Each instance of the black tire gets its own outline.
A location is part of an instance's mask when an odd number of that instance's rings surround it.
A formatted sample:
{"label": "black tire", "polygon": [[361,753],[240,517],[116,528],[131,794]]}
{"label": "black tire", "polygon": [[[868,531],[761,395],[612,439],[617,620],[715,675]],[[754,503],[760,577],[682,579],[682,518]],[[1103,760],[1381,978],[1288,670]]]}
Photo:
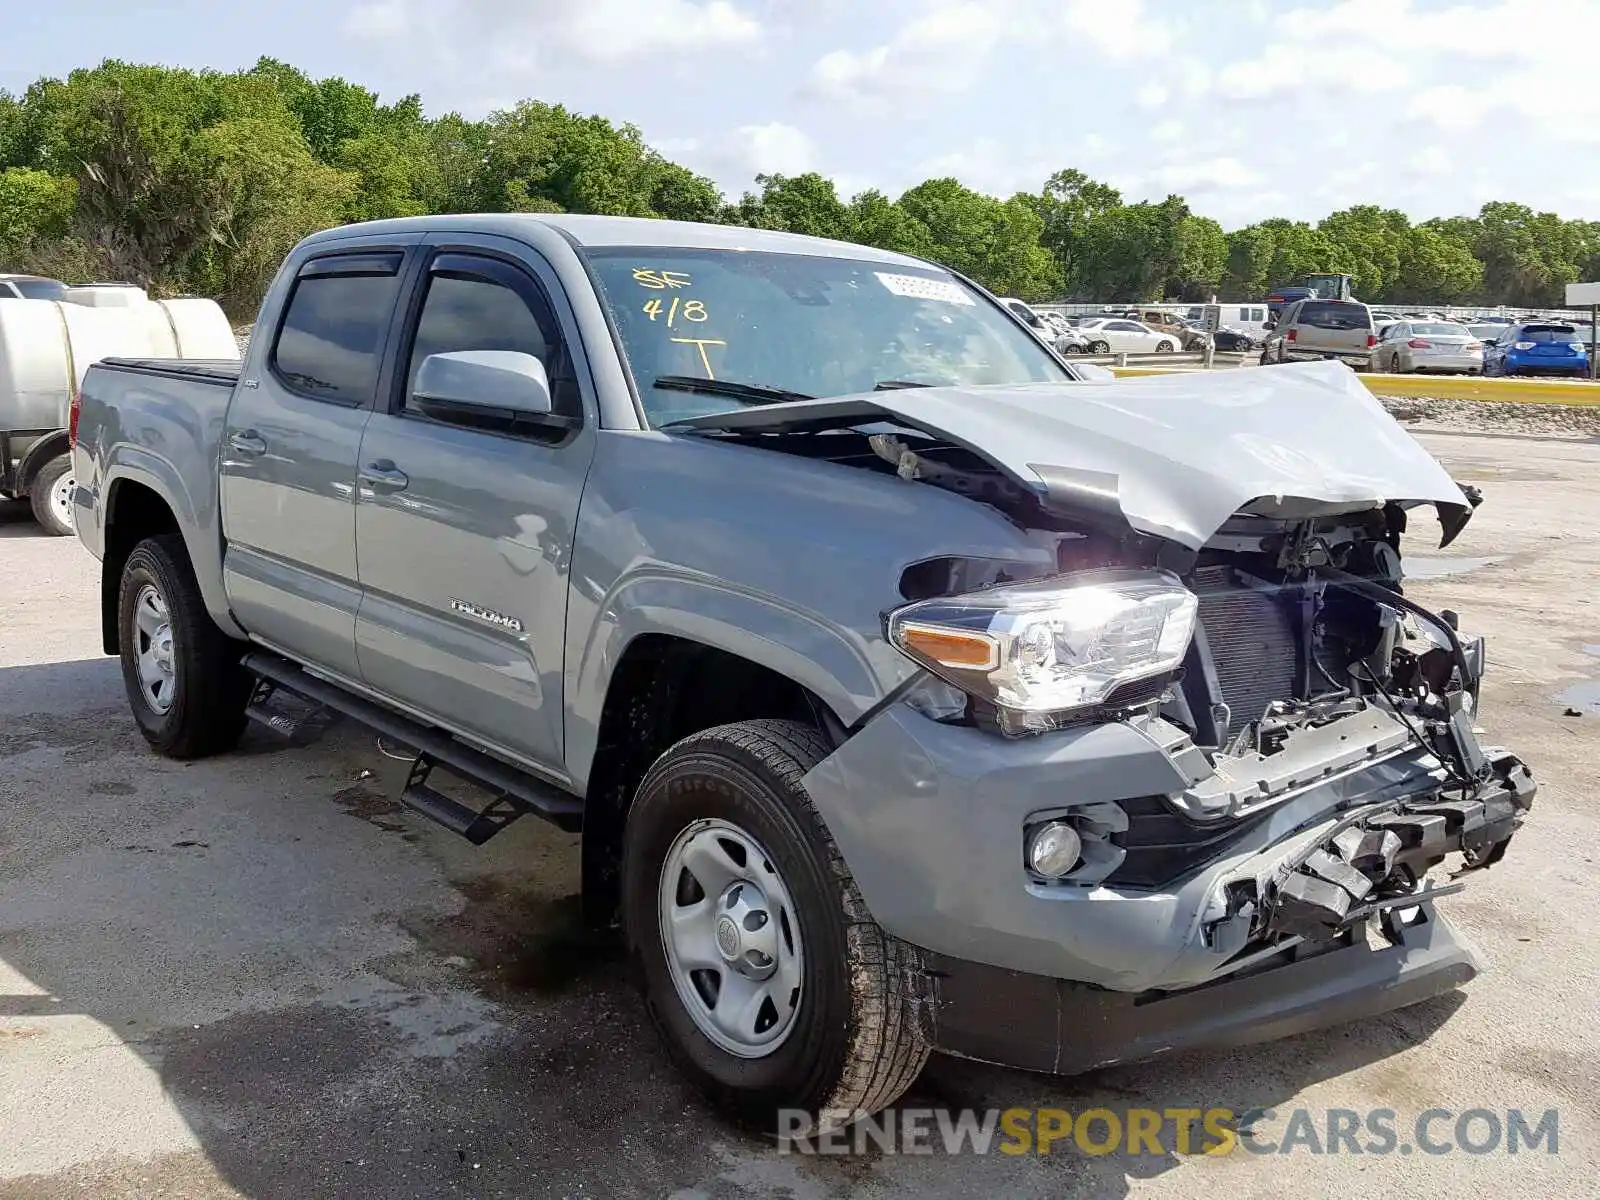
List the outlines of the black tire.
{"label": "black tire", "polygon": [[1402,373],[1400,367],[1399,357],[1397,353],[1392,353],[1390,357],[1389,372],[1397,374]]}
{"label": "black tire", "polygon": [[1097,355],[1103,355],[1110,353],[1110,347],[1108,342],[1101,340],[1096,340],[1090,343],[1089,349],[1090,353]]}
{"label": "black tire", "polygon": [[29,498],[32,512],[38,524],[49,534],[55,536],[67,536],[74,533],[74,527],[70,519],[64,519],[52,502],[53,494],[57,486],[63,479],[70,478],[72,470],[70,456],[63,454],[46,462],[35,475],[29,487]]}
{"label": "black tire", "polygon": [[[744,1124],[772,1134],[780,1109],[805,1110],[822,1129],[839,1126],[891,1104],[914,1082],[932,1050],[924,1019],[928,1003],[919,950],[884,933],[872,916],[800,780],[831,749],[817,731],[796,721],[756,720],[720,726],[684,739],[659,758],[641,783],[627,823],[623,859],[623,920],[652,1018],[677,1066],[720,1108]],[[699,1029],[675,987],[659,927],[661,875],[672,844],[693,822],[717,817],[747,831],[774,862],[798,914],[805,963],[799,1004],[788,1036],[765,1057],[739,1057],[718,1046]]]}
{"label": "black tire", "polygon": [[1076,343],[1069,343],[1061,348],[1064,355],[1069,356],[1076,356],[1086,353],[1085,347]]}
{"label": "black tire", "polygon": [[[208,614],[180,534],[167,534],[142,540],[126,559],[119,586],[118,630],[122,672],[134,717],[146,741],[162,755],[176,759],[195,759],[226,752],[237,744],[244,730],[252,681],[240,662],[244,645],[224,635]],[[146,696],[140,680],[138,661],[140,638],[136,625],[135,605],[146,586],[153,586],[164,602],[171,629],[173,678],[170,707],[161,712]]]}

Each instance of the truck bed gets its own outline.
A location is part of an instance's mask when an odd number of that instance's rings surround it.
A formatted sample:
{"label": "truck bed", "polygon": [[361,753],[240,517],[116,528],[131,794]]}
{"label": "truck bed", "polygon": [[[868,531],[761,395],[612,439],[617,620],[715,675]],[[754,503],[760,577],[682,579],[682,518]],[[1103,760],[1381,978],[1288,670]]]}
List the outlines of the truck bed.
{"label": "truck bed", "polygon": [[95,364],[101,367],[126,372],[192,380],[199,382],[218,384],[231,388],[238,380],[242,371],[242,362],[222,359],[209,360],[106,358]]}
{"label": "truck bed", "polygon": [[[226,630],[230,625],[218,551],[222,541],[218,483],[219,454],[226,416],[243,365],[238,361],[109,358],[90,365],[81,387],[77,442],[73,457],[78,493],[78,534],[85,546],[99,558],[106,554],[106,519],[126,489],[148,489],[174,512],[208,608]],[[84,493],[94,500],[84,504]]]}

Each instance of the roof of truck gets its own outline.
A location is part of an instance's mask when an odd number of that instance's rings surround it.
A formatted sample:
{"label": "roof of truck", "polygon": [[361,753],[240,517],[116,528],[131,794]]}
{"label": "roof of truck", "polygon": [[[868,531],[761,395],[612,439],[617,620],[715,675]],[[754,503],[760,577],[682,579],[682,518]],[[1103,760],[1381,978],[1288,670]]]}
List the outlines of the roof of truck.
{"label": "roof of truck", "polygon": [[441,231],[472,232],[517,237],[535,223],[560,230],[582,248],[649,246],[694,249],[744,250],[831,256],[926,268],[933,264],[894,252],[826,238],[744,227],[633,217],[580,214],[445,214],[441,215],[367,222],[337,227],[312,235],[307,242],[320,242],[362,234],[376,235]]}

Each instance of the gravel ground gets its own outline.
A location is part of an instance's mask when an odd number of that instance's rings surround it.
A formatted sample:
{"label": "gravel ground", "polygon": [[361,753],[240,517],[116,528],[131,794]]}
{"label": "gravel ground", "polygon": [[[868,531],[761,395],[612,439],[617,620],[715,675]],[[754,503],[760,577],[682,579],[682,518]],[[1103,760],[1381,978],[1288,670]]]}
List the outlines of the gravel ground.
{"label": "gravel ground", "polygon": [[116,663],[99,655],[97,566],[73,540],[43,538],[19,508],[0,517],[0,577],[15,581],[0,599],[0,1148],[0,1200],[165,1196],[204,1200],[226,1197],[659,1196],[690,1198],[877,1196],[1249,1198],[1491,1195],[1504,1200],[1593,1195],[1600,1116],[1600,962],[1593,936],[1600,838],[1600,704],[1594,628],[1600,599],[1600,446],[1586,441],[1424,434],[1423,441],[1488,498],[1456,547],[1408,553],[1421,602],[1455,608],[1491,645],[1484,714],[1492,738],[1522,753],[1541,780],[1540,804],[1506,860],[1442,904],[1485,956],[1487,972],[1464,993],[1362,1023],[1234,1053],[1187,1054],[1062,1081],[936,1058],[905,1103],[938,1107],[1270,1107],[1273,1111],[1394,1108],[1405,1123],[1427,1108],[1560,1110],[1560,1154],[1126,1156],[786,1157],[728,1128],[683,1087],[653,1040],[613,942],[584,934],[574,921],[574,840],[526,820],[479,850],[402,812],[394,801],[403,765],[384,758],[371,737],[344,726],[307,751],[252,734],[238,754],[185,766],[151,757],[132,728]]}
{"label": "gravel ground", "polygon": [[1385,408],[1398,419],[1421,430],[1573,437],[1600,437],[1600,406],[1491,402],[1418,397],[1414,398],[1381,398]]}

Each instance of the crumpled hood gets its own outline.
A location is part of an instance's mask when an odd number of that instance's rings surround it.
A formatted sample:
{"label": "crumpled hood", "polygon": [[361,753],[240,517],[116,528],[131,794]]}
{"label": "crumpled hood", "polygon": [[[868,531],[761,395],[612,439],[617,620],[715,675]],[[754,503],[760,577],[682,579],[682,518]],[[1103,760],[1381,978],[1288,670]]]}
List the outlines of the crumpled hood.
{"label": "crumpled hood", "polygon": [[1055,507],[1121,517],[1132,528],[1197,550],[1236,512],[1291,516],[1396,502],[1435,503],[1448,542],[1465,522],[1472,505],[1441,465],[1390,416],[1357,375],[1338,362],[1312,362],[1089,382],[998,387],[912,388],[743,409],[676,422],[671,429],[763,430],[801,425],[863,423],[887,419],[953,442],[981,455]]}

